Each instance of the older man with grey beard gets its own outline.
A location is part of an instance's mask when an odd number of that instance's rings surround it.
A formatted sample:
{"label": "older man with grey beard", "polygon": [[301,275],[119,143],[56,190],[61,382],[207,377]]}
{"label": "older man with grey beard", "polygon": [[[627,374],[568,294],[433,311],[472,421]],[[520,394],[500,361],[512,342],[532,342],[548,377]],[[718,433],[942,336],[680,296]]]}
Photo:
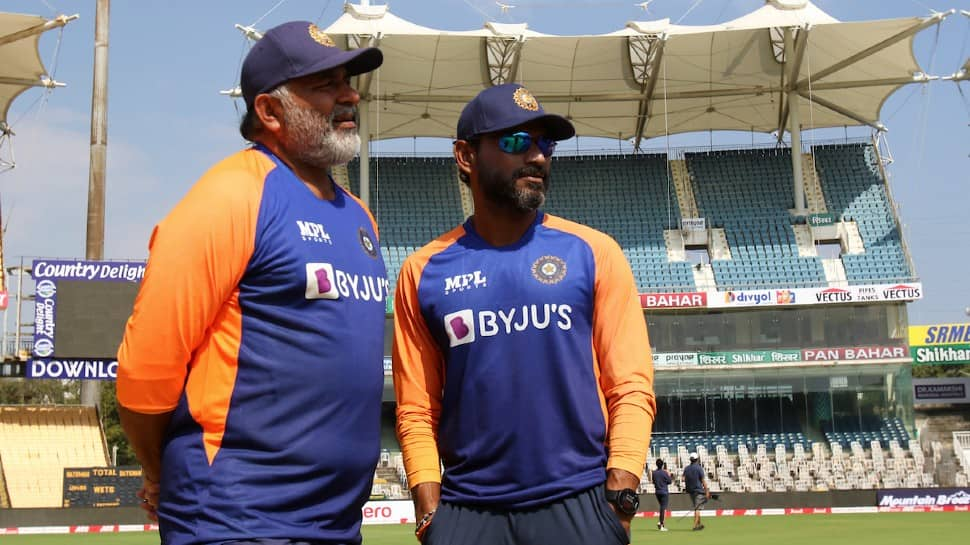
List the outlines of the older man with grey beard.
{"label": "older man with grey beard", "polygon": [[380,67],[383,55],[375,48],[344,51],[313,23],[297,21],[270,28],[248,54],[242,68],[241,85],[247,111],[239,130],[253,145],[211,168],[152,233],[148,267],[120,348],[117,392],[122,425],[143,467],[142,506],[159,525],[162,544],[359,544],[362,506],[368,498],[379,453],[384,313],[388,287],[374,219],[365,206],[331,180],[330,167],[348,162],[360,149],[354,114],[360,98],[349,78]]}

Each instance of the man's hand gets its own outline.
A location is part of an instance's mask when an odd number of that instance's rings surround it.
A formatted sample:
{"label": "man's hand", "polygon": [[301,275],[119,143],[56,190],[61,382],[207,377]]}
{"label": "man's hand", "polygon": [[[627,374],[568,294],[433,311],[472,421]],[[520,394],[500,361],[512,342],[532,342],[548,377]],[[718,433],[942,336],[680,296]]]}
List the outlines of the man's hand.
{"label": "man's hand", "polygon": [[160,489],[159,483],[152,480],[143,474],[143,486],[135,495],[142,500],[140,507],[145,510],[149,519],[154,522],[158,521],[157,511]]}
{"label": "man's hand", "polygon": [[[636,490],[640,481],[639,477],[625,470],[614,468],[610,468],[607,472],[606,488],[610,490],[620,490],[628,488]],[[621,524],[629,535],[631,531],[631,522],[634,515],[627,515],[618,511],[616,507],[612,502],[608,502],[610,507],[616,514]]]}
{"label": "man's hand", "polygon": [[[439,482],[425,482],[414,486],[411,490],[413,500],[415,507],[415,513],[416,521],[419,525],[427,514],[431,513],[437,509],[440,501],[440,492],[441,486]],[[417,528],[416,536],[419,541],[423,541],[424,532],[431,523],[431,519],[428,519],[426,527],[421,528]]]}

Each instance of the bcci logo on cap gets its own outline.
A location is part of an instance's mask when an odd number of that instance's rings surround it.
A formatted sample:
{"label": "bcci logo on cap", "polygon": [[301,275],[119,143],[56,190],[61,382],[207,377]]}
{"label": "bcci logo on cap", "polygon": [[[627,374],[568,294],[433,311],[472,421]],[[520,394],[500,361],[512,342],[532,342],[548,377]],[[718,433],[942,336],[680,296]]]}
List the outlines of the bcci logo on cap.
{"label": "bcci logo on cap", "polygon": [[310,24],[308,30],[310,37],[316,42],[327,47],[336,47],[335,42],[315,24]]}
{"label": "bcci logo on cap", "polygon": [[531,92],[521,86],[514,91],[513,98],[514,102],[521,108],[530,111],[538,111],[539,105],[536,99]]}

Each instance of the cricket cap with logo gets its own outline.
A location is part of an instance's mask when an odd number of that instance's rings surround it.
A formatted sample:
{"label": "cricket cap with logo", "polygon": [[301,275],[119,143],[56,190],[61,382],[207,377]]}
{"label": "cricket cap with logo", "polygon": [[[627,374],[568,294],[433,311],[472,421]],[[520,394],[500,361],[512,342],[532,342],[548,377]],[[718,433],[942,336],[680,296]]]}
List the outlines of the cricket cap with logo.
{"label": "cricket cap with logo", "polygon": [[508,83],[487,88],[482,91],[465,106],[458,120],[456,137],[460,140],[469,140],[485,134],[498,132],[532,122],[542,123],[546,130],[546,136],[555,140],[564,140],[575,136],[575,129],[570,121],[559,115],[547,114],[531,92],[518,83]]}
{"label": "cricket cap with logo", "polygon": [[242,65],[240,85],[247,108],[251,109],[256,96],[270,91],[290,80],[342,66],[346,67],[348,77],[377,69],[383,63],[383,56],[380,50],[372,47],[349,50],[344,50],[336,46],[335,42],[316,25],[308,21],[290,21],[267,30],[249,51]]}

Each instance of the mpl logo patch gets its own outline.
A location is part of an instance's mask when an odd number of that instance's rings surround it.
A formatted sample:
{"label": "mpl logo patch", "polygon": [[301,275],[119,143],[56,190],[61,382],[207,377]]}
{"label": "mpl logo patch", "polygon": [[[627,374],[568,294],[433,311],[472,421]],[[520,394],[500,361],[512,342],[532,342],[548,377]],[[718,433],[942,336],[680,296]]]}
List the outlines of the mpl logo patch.
{"label": "mpl logo patch", "polygon": [[305,295],[306,299],[329,299],[334,300],[339,298],[335,273],[332,264],[326,263],[306,263],[306,290]]}
{"label": "mpl logo patch", "polygon": [[444,315],[444,324],[445,330],[449,338],[449,346],[453,347],[474,342],[476,337],[475,334],[475,322],[473,312],[470,308]]}
{"label": "mpl logo patch", "polygon": [[324,243],[332,245],[333,243],[330,236],[321,224],[302,220],[297,220],[296,222],[298,226],[301,238],[305,241]]}
{"label": "mpl logo patch", "polygon": [[455,292],[459,292],[475,288],[483,287],[487,287],[487,278],[480,269],[469,273],[465,273],[446,278],[445,283],[444,294],[448,295]]}
{"label": "mpl logo patch", "polygon": [[371,238],[369,233],[363,228],[361,226],[358,231],[359,242],[364,250],[370,257],[375,258],[377,257],[377,249],[375,244]]}
{"label": "mpl logo patch", "polygon": [[36,295],[42,298],[49,298],[55,295],[56,291],[56,285],[53,281],[49,280],[43,280],[36,284],[35,291]]}
{"label": "mpl logo patch", "polygon": [[567,272],[567,268],[566,264],[560,257],[547,255],[541,257],[534,262],[531,269],[533,277],[540,282],[549,285],[555,284],[563,280]]}

